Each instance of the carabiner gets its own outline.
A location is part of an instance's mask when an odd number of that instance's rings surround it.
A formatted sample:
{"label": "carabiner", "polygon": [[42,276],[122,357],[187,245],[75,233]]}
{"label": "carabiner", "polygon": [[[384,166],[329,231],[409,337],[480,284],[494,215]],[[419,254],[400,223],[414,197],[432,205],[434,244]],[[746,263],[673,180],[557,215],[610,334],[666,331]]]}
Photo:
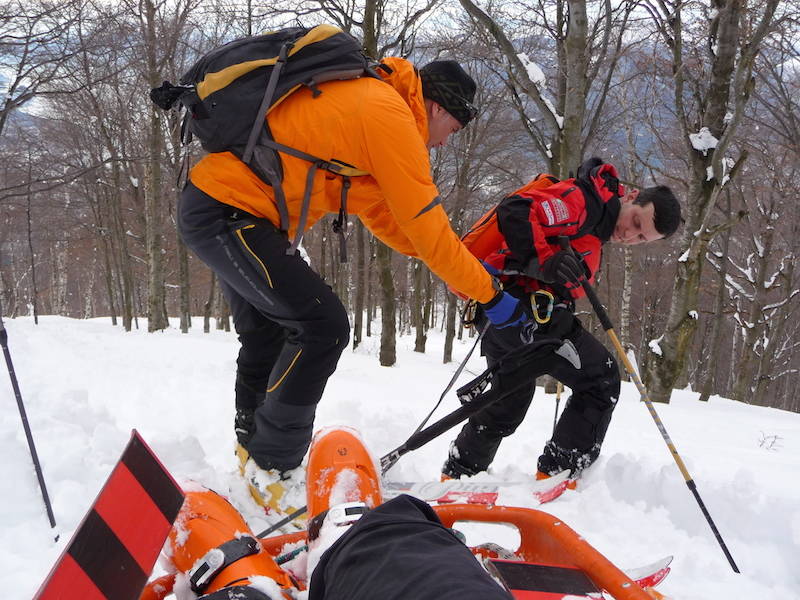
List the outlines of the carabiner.
{"label": "carabiner", "polygon": [[[552,293],[546,290],[536,290],[531,294],[530,299],[533,316],[537,323],[541,324],[545,324],[549,322],[554,308],[554,297]],[[547,300],[547,308],[545,317],[540,316],[538,309],[537,296],[538,295],[544,296]]]}

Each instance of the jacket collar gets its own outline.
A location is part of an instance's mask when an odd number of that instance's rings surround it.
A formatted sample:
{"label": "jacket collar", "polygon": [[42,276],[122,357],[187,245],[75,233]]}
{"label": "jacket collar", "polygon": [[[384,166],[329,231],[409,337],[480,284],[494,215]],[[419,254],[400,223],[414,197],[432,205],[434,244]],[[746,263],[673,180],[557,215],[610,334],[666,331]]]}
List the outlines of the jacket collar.
{"label": "jacket collar", "polygon": [[428,138],[428,121],[423,94],[421,78],[410,61],[397,57],[387,57],[381,61],[392,71],[388,73],[383,69],[377,69],[383,80],[390,84],[408,105],[415,120],[417,128],[423,140],[427,142]]}

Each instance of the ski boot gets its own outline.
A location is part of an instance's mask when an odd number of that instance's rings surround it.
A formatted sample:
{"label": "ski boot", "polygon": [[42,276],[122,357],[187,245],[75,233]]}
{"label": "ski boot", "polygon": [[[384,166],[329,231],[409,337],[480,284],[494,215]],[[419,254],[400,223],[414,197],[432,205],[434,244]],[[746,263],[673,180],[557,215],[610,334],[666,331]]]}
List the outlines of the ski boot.
{"label": "ski boot", "polygon": [[312,573],[322,554],[368,511],[382,503],[379,474],[374,461],[353,429],[337,428],[319,431],[312,442],[307,469],[308,544],[309,548],[308,573]]}
{"label": "ski boot", "polygon": [[263,589],[264,581],[259,581],[259,588],[251,587],[253,577],[272,579],[275,593],[268,598],[295,598],[291,590],[297,590],[297,585],[291,575],[281,569],[270,555],[262,551],[260,544],[240,514],[222,497],[211,491],[187,491],[184,505],[169,538],[171,549],[170,560],[178,572],[185,574],[187,584],[195,594],[209,600],[240,598],[244,600],[262,600],[268,596],[258,590]]}
{"label": "ski boot", "polygon": [[349,428],[325,429],[317,433],[312,441],[307,468],[307,503],[309,518],[313,519],[337,504],[352,502],[363,502],[368,509],[374,508],[383,502],[380,486],[380,478],[374,461],[355,431]]}

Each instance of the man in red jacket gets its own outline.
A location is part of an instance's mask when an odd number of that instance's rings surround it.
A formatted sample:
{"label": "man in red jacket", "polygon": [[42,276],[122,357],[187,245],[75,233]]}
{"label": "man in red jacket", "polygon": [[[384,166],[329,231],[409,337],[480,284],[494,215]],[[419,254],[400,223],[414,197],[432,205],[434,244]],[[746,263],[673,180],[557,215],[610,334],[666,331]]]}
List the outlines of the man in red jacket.
{"label": "man in red jacket", "polygon": [[[537,377],[548,373],[573,391],[537,465],[539,479],[569,469],[574,479],[598,457],[620,390],[619,372],[615,359],[596,338],[586,331],[574,314],[574,300],[584,294],[580,283],[587,278],[592,282],[600,265],[602,247],[607,241],[631,246],[672,236],[681,222],[680,205],[668,186],[625,191],[614,167],[595,157],[580,165],[577,178],[565,180],[541,190],[529,184],[503,200],[497,207],[497,224],[502,237],[501,245],[483,259],[485,269],[500,279],[506,292],[530,304],[537,318],[519,326],[500,328],[490,325],[482,341],[482,351],[490,366],[497,364],[506,354],[531,341],[547,337],[572,341],[580,359],[580,368],[556,355],[532,365],[524,380],[499,382],[502,398],[468,420],[453,443],[442,471],[446,478],[469,476],[488,469],[503,438],[512,434],[521,423],[532,400]],[[486,325],[485,317],[479,316],[476,323],[480,330]],[[570,251],[562,248],[563,238],[569,239]]]}

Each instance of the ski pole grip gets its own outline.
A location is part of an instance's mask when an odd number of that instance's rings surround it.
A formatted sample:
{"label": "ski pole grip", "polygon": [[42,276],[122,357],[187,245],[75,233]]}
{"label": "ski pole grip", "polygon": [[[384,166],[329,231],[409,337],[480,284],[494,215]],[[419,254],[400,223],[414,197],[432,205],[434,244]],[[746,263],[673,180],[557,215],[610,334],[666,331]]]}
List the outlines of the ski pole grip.
{"label": "ski pole grip", "polygon": [[[586,278],[580,283],[594,310],[598,317],[604,330],[608,331],[614,328],[606,311],[593,288]],[[574,253],[574,249],[570,245],[568,236],[559,236],[558,241],[560,246],[564,251]]]}

